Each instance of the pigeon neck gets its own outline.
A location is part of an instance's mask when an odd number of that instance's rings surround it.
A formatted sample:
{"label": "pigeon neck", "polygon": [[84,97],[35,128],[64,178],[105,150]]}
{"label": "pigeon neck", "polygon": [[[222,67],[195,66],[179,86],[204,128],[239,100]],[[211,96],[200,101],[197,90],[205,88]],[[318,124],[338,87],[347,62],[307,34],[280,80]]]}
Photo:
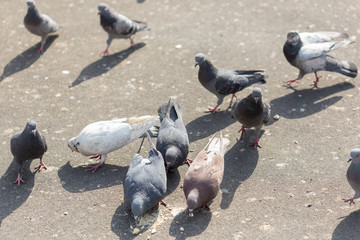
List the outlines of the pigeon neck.
{"label": "pigeon neck", "polygon": [[37,25],[41,23],[41,17],[39,12],[36,8],[35,6],[33,7],[29,7],[28,10],[27,14],[25,18],[25,21],[30,24],[35,25]]}
{"label": "pigeon neck", "polygon": [[290,62],[294,61],[298,54],[303,44],[300,39],[299,41],[294,43],[288,42],[285,43],[283,49],[284,54],[287,60]]}
{"label": "pigeon neck", "polygon": [[210,61],[206,60],[205,60],[201,62],[199,72],[199,76],[201,75],[202,77],[200,79],[201,82],[206,82],[214,78],[216,74],[217,70],[212,64]]}

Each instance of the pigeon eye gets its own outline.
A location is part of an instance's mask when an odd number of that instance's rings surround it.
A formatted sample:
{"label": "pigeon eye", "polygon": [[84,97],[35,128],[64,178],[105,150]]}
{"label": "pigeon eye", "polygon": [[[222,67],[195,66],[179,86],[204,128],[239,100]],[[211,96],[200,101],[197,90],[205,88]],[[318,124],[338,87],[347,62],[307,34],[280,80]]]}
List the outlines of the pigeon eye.
{"label": "pigeon eye", "polygon": [[359,154],[357,154],[356,157],[359,157]]}

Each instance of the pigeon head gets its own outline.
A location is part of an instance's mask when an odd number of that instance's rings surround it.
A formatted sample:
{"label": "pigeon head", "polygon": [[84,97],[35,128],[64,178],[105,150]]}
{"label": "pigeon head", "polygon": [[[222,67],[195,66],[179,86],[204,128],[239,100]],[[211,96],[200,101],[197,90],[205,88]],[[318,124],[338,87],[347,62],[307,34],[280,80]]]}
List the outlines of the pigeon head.
{"label": "pigeon head", "polygon": [[186,199],[189,211],[192,212],[193,210],[198,208],[199,206],[200,208],[199,203],[199,193],[198,189],[195,188],[191,190],[187,197],[187,199]]}
{"label": "pigeon head", "polygon": [[356,149],[352,149],[350,155],[350,157],[348,161],[349,162],[351,161],[356,163],[360,162],[360,149],[358,148],[354,148]]}
{"label": "pigeon head", "polygon": [[24,130],[24,132],[25,132],[31,135],[36,136],[37,132],[36,127],[36,123],[33,121],[28,121]]}
{"label": "pigeon head", "polygon": [[195,60],[195,68],[198,64],[199,66],[206,58],[204,54],[202,53],[198,53],[197,55],[196,53]]}
{"label": "pigeon head", "polygon": [[293,45],[295,45],[299,43],[300,41],[300,35],[296,32],[289,32],[287,35],[287,42]]}
{"label": "pigeon head", "polygon": [[108,5],[104,3],[100,3],[98,6],[98,10],[100,11],[97,13],[101,15],[104,14],[109,11],[109,9]]}
{"label": "pigeon head", "polygon": [[78,148],[76,148],[80,145],[79,141],[78,143],[76,138],[71,138],[68,142],[68,146],[72,151],[72,152],[76,151],[74,152],[79,152]]}
{"label": "pigeon head", "polygon": [[146,202],[144,200],[144,196],[140,195],[136,195],[133,200],[131,204],[131,211],[133,214],[136,221],[138,217],[142,215],[146,212],[148,208]]}
{"label": "pigeon head", "polygon": [[28,8],[32,8],[35,7],[35,2],[32,0],[27,0],[26,5],[27,3]]}
{"label": "pigeon head", "polygon": [[252,94],[251,94],[254,99],[256,103],[260,100],[261,100],[262,96],[262,90],[260,88],[256,87],[255,89],[254,87]]}
{"label": "pigeon head", "polygon": [[166,165],[167,168],[171,167],[172,164],[177,164],[179,160],[181,161],[183,160],[178,158],[181,158],[181,153],[179,149],[175,146],[170,146],[172,147],[167,148],[164,158]]}

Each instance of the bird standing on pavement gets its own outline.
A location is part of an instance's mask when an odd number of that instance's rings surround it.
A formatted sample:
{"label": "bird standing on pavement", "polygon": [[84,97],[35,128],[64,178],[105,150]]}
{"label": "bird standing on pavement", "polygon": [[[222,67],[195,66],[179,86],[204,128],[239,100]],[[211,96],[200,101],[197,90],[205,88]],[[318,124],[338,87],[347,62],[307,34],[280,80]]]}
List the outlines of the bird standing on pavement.
{"label": "bird standing on pavement", "polygon": [[42,170],[43,168],[47,169],[42,160],[43,155],[47,150],[47,146],[45,138],[37,129],[35,121],[28,121],[25,128],[22,132],[17,133],[12,137],[10,141],[10,145],[11,151],[14,157],[14,161],[16,162],[17,167],[18,177],[14,183],[19,185],[26,182],[21,178],[21,172],[22,166],[25,161],[40,158],[40,164],[34,169]]}
{"label": "bird standing on pavement", "polygon": [[102,52],[102,56],[109,54],[108,50],[112,42],[113,38],[129,38],[131,46],[135,45],[132,37],[137,32],[147,29],[147,24],[139,21],[132,20],[121,14],[113,12],[109,9],[108,5],[104,3],[99,3],[98,7],[100,18],[100,23],[103,28],[108,34],[107,45],[106,49]]}
{"label": "bird standing on pavement", "polygon": [[152,141],[149,134],[146,132],[146,136],[150,145],[150,149],[148,158],[144,158],[139,154],[143,143],[143,140],[137,154],[135,154],[131,161],[124,183],[124,196],[125,202],[129,204],[136,221],[136,219],[161,202],[165,195],[167,187],[167,180],[164,162],[163,158],[160,152],[156,150],[155,146]]}
{"label": "bird standing on pavement", "polygon": [[216,95],[218,99],[217,104],[214,108],[210,108],[207,112],[215,112],[222,103],[225,96],[232,94],[231,102],[229,107],[230,107],[234,98],[236,98],[235,93],[242,90],[247,87],[255,83],[261,82],[266,84],[265,77],[266,77],[263,70],[226,70],[217,68],[208,60],[204,54],[198,53],[195,57],[195,68],[198,64],[199,66],[198,78],[200,82],[207,90]]}
{"label": "bird standing on pavement", "polygon": [[256,130],[256,137],[254,142],[252,146],[255,148],[257,147],[261,147],[258,142],[258,137],[261,129],[264,124],[268,123],[270,116],[270,106],[266,103],[262,101],[262,92],[260,88],[254,88],[251,94],[244,98],[235,102],[232,110],[232,114],[234,118],[242,124],[242,128],[238,131],[241,132],[240,140],[245,132],[246,134],[245,128],[249,128],[254,127]]}
{"label": "bird standing on pavement", "polygon": [[95,122],[88,125],[82,130],[78,136],[69,140],[68,145],[72,151],[79,152],[85,156],[93,156],[89,158],[96,158],[101,161],[97,164],[85,170],[94,172],[103,165],[106,160],[107,154],[120,148],[130,143],[141,136],[154,125],[159,121],[157,116],[151,116],[147,115],[140,117],[124,118],[106,121]]}
{"label": "bird standing on pavement", "polygon": [[24,18],[24,24],[27,30],[36,35],[41,36],[41,46],[39,50],[36,52],[40,53],[43,53],[44,49],[43,49],[47,39],[48,35],[49,34],[57,31],[60,27],[56,22],[47,15],[39,12],[37,9],[33,0],[29,0],[25,3],[27,3],[28,9],[26,16]]}
{"label": "bird standing on pavement", "polygon": [[288,62],[300,71],[296,79],[285,81],[285,83],[290,84],[303,78],[304,75],[314,72],[316,80],[312,83],[316,87],[321,76],[318,76],[317,72],[322,70],[339,73],[349,77],[354,78],[357,76],[357,68],[354,63],[337,59],[327,54],[328,52],[345,46],[353,42],[348,39],[349,38],[348,34],[335,32],[304,32],[302,33],[292,32],[287,33],[287,39],[283,47],[283,52]]}
{"label": "bird standing on pavement", "polygon": [[184,178],[183,189],[190,214],[194,210],[203,207],[208,207],[208,205],[218,194],[222,180],[224,171],[224,157],[226,149],[230,142],[227,138],[223,138],[221,131],[219,138],[215,137],[216,133],[214,135],[206,146],[197,155],[190,166]]}
{"label": "bird standing on pavement", "polygon": [[187,158],[189,150],[189,140],[187,132],[182,119],[182,113],[180,105],[176,102],[174,100],[170,99],[167,104],[162,105],[158,110],[159,115],[161,123],[157,139],[156,147],[161,153],[163,157],[165,162],[166,168],[172,171],[185,163],[189,163]]}
{"label": "bird standing on pavement", "polygon": [[345,202],[349,202],[350,204],[355,203],[354,200],[355,199],[359,198],[360,188],[360,149],[356,148],[351,150],[350,157],[348,161],[349,163],[351,160],[351,163],[349,167],[348,166],[347,174],[346,174],[348,182],[355,192],[353,197],[349,198],[343,199]]}

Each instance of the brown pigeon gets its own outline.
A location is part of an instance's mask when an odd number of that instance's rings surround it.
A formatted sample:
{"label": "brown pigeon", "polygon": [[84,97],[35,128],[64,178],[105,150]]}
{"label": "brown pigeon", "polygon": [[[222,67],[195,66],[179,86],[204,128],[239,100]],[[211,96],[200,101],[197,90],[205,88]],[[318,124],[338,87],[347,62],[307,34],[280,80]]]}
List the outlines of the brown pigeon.
{"label": "brown pigeon", "polygon": [[226,149],[230,142],[227,138],[223,138],[221,131],[219,138],[215,137],[216,133],[205,147],[196,157],[185,175],[183,187],[189,211],[191,215],[194,210],[203,207],[208,207],[209,202],[215,198],[219,191],[223,176],[224,170],[224,156]]}

